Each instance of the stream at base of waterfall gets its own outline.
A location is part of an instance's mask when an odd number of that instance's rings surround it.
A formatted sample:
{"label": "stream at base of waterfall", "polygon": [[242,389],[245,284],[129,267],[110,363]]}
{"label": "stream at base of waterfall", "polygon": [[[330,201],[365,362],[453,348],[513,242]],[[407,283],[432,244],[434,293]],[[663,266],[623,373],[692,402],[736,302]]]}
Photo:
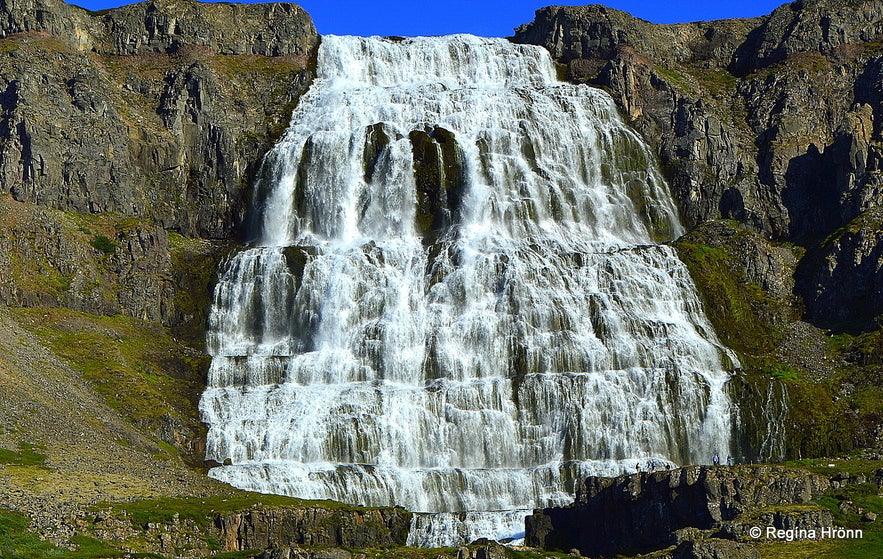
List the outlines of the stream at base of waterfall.
{"label": "stream at base of waterfall", "polygon": [[415,516],[409,544],[429,546],[456,545],[482,537],[505,539],[523,536],[523,519],[533,508],[571,503],[576,479],[589,475],[618,475],[652,459],[662,464],[701,463],[730,451],[735,410],[724,388],[736,357],[721,345],[704,315],[689,273],[666,242],[682,233],[671,197],[648,149],[622,122],[610,97],[596,88],[559,82],[547,51],[502,40],[457,36],[404,39],[323,36],[315,81],[294,111],[289,129],[266,157],[254,190],[251,245],[222,264],[209,323],[208,346],[213,358],[200,408],[208,427],[207,458],[231,465],[213,468],[209,475],[243,489],[372,506],[400,505],[423,514]]}

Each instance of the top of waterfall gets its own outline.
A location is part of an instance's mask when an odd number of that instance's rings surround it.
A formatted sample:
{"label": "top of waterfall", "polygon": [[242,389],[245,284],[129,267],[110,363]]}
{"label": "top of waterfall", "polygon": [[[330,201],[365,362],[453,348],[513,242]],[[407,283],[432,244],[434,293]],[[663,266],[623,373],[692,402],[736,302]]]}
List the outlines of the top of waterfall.
{"label": "top of waterfall", "polygon": [[540,86],[557,82],[554,65],[547,51],[539,46],[514,44],[504,39],[488,38],[461,34],[438,37],[389,38],[324,35],[318,68],[320,79],[343,80],[349,88],[357,84],[382,87],[439,83],[451,88],[478,86],[508,86],[519,85]]}

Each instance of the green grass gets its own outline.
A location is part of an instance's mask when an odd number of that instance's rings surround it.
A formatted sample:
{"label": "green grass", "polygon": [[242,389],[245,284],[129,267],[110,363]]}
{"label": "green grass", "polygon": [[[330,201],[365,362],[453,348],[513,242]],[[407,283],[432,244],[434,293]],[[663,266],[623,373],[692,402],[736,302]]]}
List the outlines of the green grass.
{"label": "green grass", "polygon": [[106,255],[110,255],[116,253],[117,245],[110,238],[104,235],[94,235],[90,241],[90,245],[97,250],[98,250]]}
{"label": "green grass", "polygon": [[263,507],[279,507],[320,508],[329,510],[366,512],[373,509],[324,500],[306,500],[277,495],[252,493],[242,491],[232,490],[228,496],[206,497],[163,498],[147,499],[126,503],[101,503],[91,507],[96,511],[110,509],[118,512],[125,511],[134,526],[143,526],[149,523],[171,523],[176,516],[180,520],[191,520],[200,526],[207,526],[212,522],[215,514],[227,514],[249,509],[259,504]]}
{"label": "green grass", "polygon": [[18,452],[0,448],[0,464],[4,464],[16,466],[44,466],[47,456],[35,450],[35,445],[28,443],[20,442],[18,446]]}
{"label": "green grass", "polygon": [[[784,463],[784,465],[802,469],[819,474],[829,476],[839,472],[846,472],[852,475],[862,474],[867,475],[871,475],[878,469],[883,467],[883,463],[879,461],[850,458],[814,458],[810,459],[793,460]],[[828,465],[834,464],[833,468]]]}
{"label": "green grass", "polygon": [[777,305],[758,285],[745,281],[736,270],[737,265],[727,249],[689,240],[685,238],[674,244],[679,256],[687,266],[700,292],[706,312],[723,342],[742,354],[757,355],[771,351],[781,336],[775,326],[761,319],[758,311],[765,311]]}
{"label": "green grass", "polygon": [[777,380],[795,381],[799,380],[804,376],[804,372],[792,366],[779,363],[768,363],[768,364],[761,366],[758,371],[762,374],[768,375]]}
{"label": "green grass", "polygon": [[690,82],[688,76],[676,70],[659,66],[655,66],[655,71],[673,85],[682,90],[692,93],[696,90],[695,89]]}

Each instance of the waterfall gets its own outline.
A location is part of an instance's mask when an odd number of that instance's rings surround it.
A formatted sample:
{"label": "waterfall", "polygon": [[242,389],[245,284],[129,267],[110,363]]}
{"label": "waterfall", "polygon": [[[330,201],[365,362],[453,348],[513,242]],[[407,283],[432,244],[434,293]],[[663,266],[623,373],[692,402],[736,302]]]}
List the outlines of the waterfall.
{"label": "waterfall", "polygon": [[213,358],[200,409],[208,428],[207,458],[233,464],[211,469],[210,476],[244,489],[375,506],[398,505],[427,514],[416,517],[411,544],[452,545],[478,537],[519,537],[527,510],[572,502],[574,481],[585,474],[618,475],[652,459],[662,464],[703,463],[729,453],[733,411],[725,387],[736,358],[719,343],[703,312],[686,268],[664,242],[682,233],[671,198],[647,148],[622,122],[609,95],[589,87],[558,82],[548,53],[536,47],[462,35],[402,40],[325,36],[320,47],[316,79],[293,113],[290,127],[266,158],[254,192],[255,243],[221,266],[207,341]]}

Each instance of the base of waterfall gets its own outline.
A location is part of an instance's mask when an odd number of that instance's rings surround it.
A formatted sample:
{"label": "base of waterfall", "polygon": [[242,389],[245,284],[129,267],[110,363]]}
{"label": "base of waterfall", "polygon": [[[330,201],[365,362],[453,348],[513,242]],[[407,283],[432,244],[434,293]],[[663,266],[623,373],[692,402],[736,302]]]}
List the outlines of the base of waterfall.
{"label": "base of waterfall", "polygon": [[509,511],[492,511],[453,513],[414,513],[407,542],[408,546],[433,548],[458,546],[470,543],[483,538],[508,545],[523,545],[525,533],[525,518],[534,511],[528,509]]}
{"label": "base of waterfall", "polygon": [[[401,507],[413,513],[407,540],[409,546],[430,548],[459,546],[483,539],[514,546],[523,545],[525,536],[525,520],[538,507],[562,507],[571,504],[574,490],[582,480],[596,476],[614,477],[653,464],[660,468],[670,468],[675,465],[661,457],[635,459],[553,462],[534,468],[502,468],[467,470],[459,468],[404,469],[363,464],[302,464],[285,462],[238,464],[216,467],[209,470],[209,476],[244,490],[278,494],[312,500],[332,500],[356,506],[379,507]],[[429,512],[423,507],[432,503],[447,503],[448,510]],[[496,505],[496,510],[469,509],[481,503]],[[512,495],[534,495],[524,502],[511,502]],[[362,495],[363,501],[354,502],[348,497],[353,494]]]}

